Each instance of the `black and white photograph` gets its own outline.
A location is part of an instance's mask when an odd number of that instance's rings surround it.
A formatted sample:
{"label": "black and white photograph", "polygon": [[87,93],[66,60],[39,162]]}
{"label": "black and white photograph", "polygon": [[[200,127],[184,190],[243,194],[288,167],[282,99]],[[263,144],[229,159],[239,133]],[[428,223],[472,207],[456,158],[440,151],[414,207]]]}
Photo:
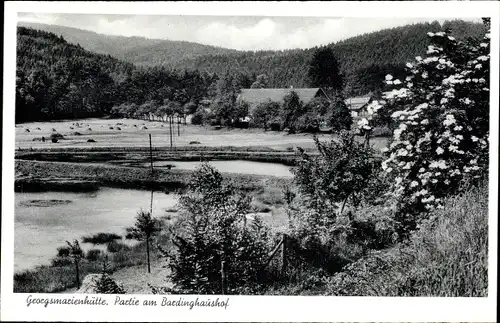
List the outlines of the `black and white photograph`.
{"label": "black and white photograph", "polygon": [[[4,165],[1,173],[10,172],[10,213],[2,212],[2,241],[7,230],[12,237],[2,250],[2,294],[8,278],[10,294],[24,295],[22,307],[58,306],[36,296],[42,294],[56,297],[113,294],[110,305],[134,305],[132,295],[148,295],[160,303],[183,302],[182,295],[210,296],[205,306],[229,307],[233,296],[290,296],[497,299],[490,280],[496,273],[496,257],[491,252],[492,236],[496,241],[497,227],[491,227],[492,206],[497,211],[497,175],[498,131],[498,99],[498,51],[498,38],[498,14],[468,15],[368,17],[340,16],[334,11],[313,16],[226,14],[121,13],[122,3],[105,12],[38,12],[20,4],[14,18],[15,82],[4,94],[4,151],[10,149],[12,170]],[[6,124],[13,130],[5,136]],[[5,264],[7,251],[12,262]]]}

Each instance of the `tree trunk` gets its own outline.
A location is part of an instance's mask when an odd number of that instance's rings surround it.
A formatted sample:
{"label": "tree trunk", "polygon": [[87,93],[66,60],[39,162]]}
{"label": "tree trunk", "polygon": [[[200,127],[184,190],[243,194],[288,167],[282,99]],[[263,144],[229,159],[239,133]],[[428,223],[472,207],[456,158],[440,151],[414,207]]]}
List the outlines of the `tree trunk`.
{"label": "tree trunk", "polygon": [[152,143],[151,134],[149,134],[150,153],[151,172],[151,176],[153,176],[154,171],[153,164],[153,160],[152,147]]}
{"label": "tree trunk", "polygon": [[348,194],[343,202],[342,207],[340,213],[341,214],[343,213],[346,203],[350,195],[351,194]]}
{"label": "tree trunk", "polygon": [[365,148],[369,148],[370,146],[369,147],[370,136],[370,132],[368,129],[365,133]]}
{"label": "tree trunk", "polygon": [[148,273],[151,273],[150,263],[150,259],[149,242],[149,236],[147,236],[146,239],[146,245],[147,259]]}
{"label": "tree trunk", "polygon": [[81,288],[80,287],[80,283],[79,270],[79,266],[78,261],[75,257],[74,262],[75,262],[76,276],[77,289]]}
{"label": "tree trunk", "polygon": [[172,136],[172,117],[169,117],[169,127],[170,143],[170,147],[172,150],[173,145]]}
{"label": "tree trunk", "polygon": [[287,252],[286,248],[287,242],[287,235],[285,234],[283,234],[282,250],[282,254],[281,256],[282,260],[282,264],[281,271],[283,277],[286,278],[287,264]]}

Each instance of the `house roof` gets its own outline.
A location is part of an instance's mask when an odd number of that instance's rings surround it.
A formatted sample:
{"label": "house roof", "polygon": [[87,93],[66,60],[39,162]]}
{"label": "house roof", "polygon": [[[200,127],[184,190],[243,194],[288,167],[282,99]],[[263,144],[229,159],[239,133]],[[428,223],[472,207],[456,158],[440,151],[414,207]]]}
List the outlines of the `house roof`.
{"label": "house roof", "polygon": [[[367,104],[371,102],[372,96],[368,95],[363,96],[355,97],[354,97],[346,99],[345,102],[348,107],[352,110],[356,111],[361,109]],[[391,92],[384,92],[381,94],[386,95]]]}
{"label": "house roof", "polygon": [[321,91],[326,97],[326,94],[319,88],[275,88],[267,89],[259,88],[257,89],[241,89],[241,92],[238,97],[238,100],[243,100],[247,102],[251,105],[256,105],[260,103],[265,102],[270,99],[272,101],[278,102],[282,102],[284,97],[292,91],[296,92],[300,99],[305,103],[307,103],[317,96],[318,92]]}
{"label": "house roof", "polygon": [[345,100],[346,105],[352,110],[358,110],[360,109],[370,101],[371,97],[369,96],[363,96],[361,97],[355,97],[349,98]]}

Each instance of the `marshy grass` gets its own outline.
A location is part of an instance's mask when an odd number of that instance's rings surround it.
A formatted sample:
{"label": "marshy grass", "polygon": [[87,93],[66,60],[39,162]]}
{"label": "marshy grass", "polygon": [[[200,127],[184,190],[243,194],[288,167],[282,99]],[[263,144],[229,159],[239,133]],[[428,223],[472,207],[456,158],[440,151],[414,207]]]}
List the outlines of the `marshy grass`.
{"label": "marshy grass", "polygon": [[283,197],[284,197],[282,188],[278,186],[268,185],[266,185],[257,190],[254,196],[259,201],[267,205],[272,206],[277,206],[281,205],[285,202]]}
{"label": "marshy grass", "polygon": [[[71,258],[65,257],[55,257],[50,265],[46,265],[38,266],[33,269],[20,272],[14,274],[14,293],[58,293],[76,287],[75,275],[76,275],[74,263]],[[106,259],[108,270],[112,273],[123,268],[137,266],[144,266],[146,263],[146,247],[144,242],[139,242],[131,246],[119,243],[114,240],[110,244],[118,245],[117,250],[111,252],[101,251],[97,249],[92,249],[87,252],[85,258],[81,259],[79,269],[81,282],[86,275],[91,274],[101,273],[104,260]],[[171,248],[171,242],[168,235],[159,235],[151,245],[151,255],[152,259],[159,259],[160,253],[156,247],[159,243],[163,248]]]}
{"label": "marshy grass", "polygon": [[123,238],[121,236],[114,233],[98,233],[91,236],[86,236],[82,237],[82,241],[83,243],[102,244],[106,244],[115,240],[118,240]]}
{"label": "marshy grass", "polygon": [[130,250],[130,247],[127,245],[121,242],[117,242],[116,240],[110,240],[106,245],[106,250],[111,253],[115,253],[121,251],[126,251]]}

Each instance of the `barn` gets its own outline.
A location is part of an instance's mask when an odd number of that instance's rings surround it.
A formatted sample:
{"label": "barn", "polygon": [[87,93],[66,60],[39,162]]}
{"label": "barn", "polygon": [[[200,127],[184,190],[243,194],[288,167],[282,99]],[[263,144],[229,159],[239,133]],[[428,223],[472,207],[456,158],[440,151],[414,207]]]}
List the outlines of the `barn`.
{"label": "barn", "polygon": [[248,103],[249,105],[250,112],[259,104],[270,100],[282,104],[284,97],[293,91],[298,95],[301,101],[305,104],[309,103],[313,98],[323,97],[324,99],[330,100],[324,91],[320,88],[266,88],[246,89],[242,89],[237,99],[238,102],[244,101]]}

